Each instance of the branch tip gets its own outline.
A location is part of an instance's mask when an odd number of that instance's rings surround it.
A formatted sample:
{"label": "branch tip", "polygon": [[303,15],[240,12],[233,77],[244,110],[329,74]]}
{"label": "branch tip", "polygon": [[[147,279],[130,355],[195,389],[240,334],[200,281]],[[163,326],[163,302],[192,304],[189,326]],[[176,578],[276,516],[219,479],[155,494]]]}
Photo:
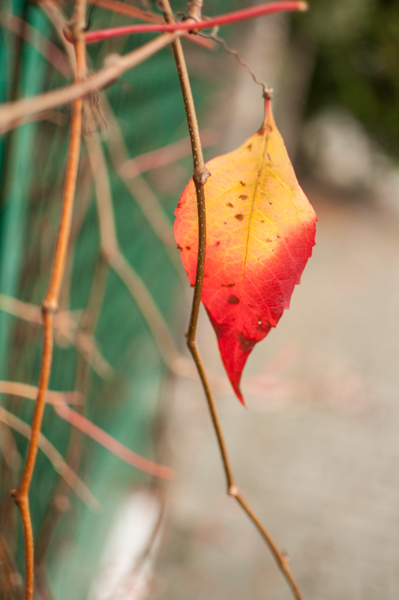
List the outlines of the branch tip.
{"label": "branch tip", "polygon": [[271,100],[273,96],[274,92],[274,89],[270,87],[269,88],[265,88],[262,95],[265,100]]}

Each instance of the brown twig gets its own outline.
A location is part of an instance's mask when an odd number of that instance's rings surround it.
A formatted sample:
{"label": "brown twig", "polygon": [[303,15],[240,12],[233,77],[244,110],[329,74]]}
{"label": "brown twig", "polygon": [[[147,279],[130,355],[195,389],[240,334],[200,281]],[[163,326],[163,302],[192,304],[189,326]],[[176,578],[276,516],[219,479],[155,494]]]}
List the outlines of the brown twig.
{"label": "brown twig", "polygon": [[68,60],[65,54],[45,36],[36,29],[15,15],[0,12],[0,23],[2,27],[5,27],[14,33],[20,36],[40,53],[44,56],[46,60],[66,78],[70,78],[72,71]]}
{"label": "brown twig", "polygon": [[124,56],[114,55],[108,58],[108,64],[94,74],[74,84],[67,86],[29,98],[25,98],[5,104],[0,110],[0,134],[17,123],[21,124],[26,117],[65,104],[99,90],[112,83],[127,71],[143,62],[176,39],[184,34],[182,30],[171,34],[161,35]]}
{"label": "brown twig", "polygon": [[[36,400],[38,392],[38,388],[35,386],[12,381],[0,381],[0,394],[5,394],[18,396],[34,400]],[[51,404],[82,404],[82,394],[78,392],[62,392],[47,390],[46,395],[45,402]]]}
{"label": "brown twig", "polygon": [[163,479],[171,479],[173,472],[169,467],[157,464],[137,454],[122,444],[109,434],[81,415],[64,404],[59,404],[54,406],[55,410],[59,416],[77,428],[125,462],[137,469]]}
{"label": "brown twig", "polygon": [[[79,328],[78,317],[81,311],[61,311],[54,316],[54,328],[60,337],[74,345],[95,372],[104,379],[110,379],[113,374],[113,369],[100,352],[93,336],[80,327]],[[43,324],[43,315],[40,307],[0,293],[0,309],[19,318],[32,323]],[[78,313],[75,318],[74,312]]]}
{"label": "brown twig", "polygon": [[[47,391],[50,375],[52,359],[54,330],[54,315],[58,308],[58,301],[65,264],[68,245],[80,152],[82,124],[82,116],[83,100],[81,96],[73,101],[71,128],[63,198],[63,206],[55,255],[51,277],[48,289],[42,305],[44,328],[44,336],[38,392],[32,424],[30,440],[26,459],[20,483],[17,489],[12,492],[13,497],[20,510],[22,519],[25,543],[25,600],[33,600],[34,586],[34,545],[32,525],[29,504],[29,493],[39,445]],[[86,0],[79,0],[76,5],[70,28],[76,55],[76,69],[75,80],[79,86],[86,74],[86,51],[84,35]]]}
{"label": "brown twig", "polygon": [[[156,235],[164,245],[175,248],[175,244],[172,225],[151,188],[143,178],[139,176],[139,172],[127,178],[124,176],[121,166],[127,162],[128,152],[121,132],[116,119],[110,107],[104,103],[106,111],[106,117],[110,124],[110,133],[108,139],[112,159],[115,169],[118,173],[126,187],[139,206],[148,222]],[[133,173],[134,167],[134,159],[129,161],[131,165],[130,173]],[[174,251],[170,256],[171,260],[175,262],[176,254]]]}
{"label": "brown twig", "polygon": [[[268,532],[244,498],[236,485],[215,403],[204,366],[196,344],[197,328],[205,264],[206,242],[206,218],[204,185],[209,175],[204,163],[198,126],[188,73],[180,40],[175,40],[172,45],[177,66],[186,112],[193,153],[194,171],[193,177],[197,198],[199,231],[197,269],[191,313],[187,338],[187,344],[198,371],[208,404],[221,455],[227,483],[227,493],[235,499],[256,527],[269,547],[278,565],[292,590],[294,597],[298,600],[303,600],[300,590],[289,568],[288,558],[281,552]],[[167,23],[173,23],[174,19],[169,2],[169,0],[159,0]]]}
{"label": "brown twig", "polygon": [[165,363],[174,373],[191,372],[191,366],[189,361],[180,355],[169,329],[145,284],[121,252],[118,244],[106,163],[97,133],[93,132],[86,140],[86,144],[94,177],[99,220],[101,244],[103,255],[110,267],[115,271],[127,288],[138,306],[156,342]]}
{"label": "brown twig", "polygon": [[[132,159],[125,160],[119,167],[119,173],[127,179],[133,178],[140,174],[162,167],[168,166],[191,154],[191,149],[190,138],[186,137],[161,148],[142,154]],[[213,146],[218,140],[218,134],[216,130],[212,129],[204,129],[201,133],[202,148]]]}
{"label": "brown twig", "polygon": [[[55,469],[87,506],[92,510],[98,512],[101,506],[91,492],[79,477],[69,466],[64,460],[62,456],[58,451],[42,433],[40,433],[38,446],[47,457],[53,465]],[[0,406],[0,421],[1,421],[16,431],[29,439],[31,438],[31,427],[26,423],[13,414]]]}

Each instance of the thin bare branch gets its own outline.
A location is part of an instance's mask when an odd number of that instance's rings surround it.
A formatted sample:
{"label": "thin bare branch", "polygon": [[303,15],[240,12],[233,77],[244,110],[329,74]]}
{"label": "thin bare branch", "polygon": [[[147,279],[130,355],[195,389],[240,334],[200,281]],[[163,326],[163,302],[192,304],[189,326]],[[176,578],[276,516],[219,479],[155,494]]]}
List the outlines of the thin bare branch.
{"label": "thin bare branch", "polygon": [[69,59],[72,75],[76,70],[76,58],[73,45],[67,41],[63,32],[67,21],[64,14],[55,0],[40,0],[40,4],[41,8],[47,16],[55,29]]}
{"label": "thin bare branch", "polygon": [[[161,148],[140,155],[132,159],[125,160],[119,167],[119,173],[126,179],[134,178],[139,174],[145,173],[152,170],[170,165],[191,154],[190,138],[186,137]],[[205,129],[199,133],[200,135],[203,148],[213,146],[218,140],[218,135],[216,130],[212,129]]]}
{"label": "thin bare branch", "polygon": [[[108,140],[111,152],[110,153],[116,170],[132,196],[142,211],[146,219],[159,239],[167,246],[175,248],[175,244],[172,225],[166,215],[155,194],[145,180],[139,176],[139,172],[127,179],[124,177],[121,166],[126,163],[128,156],[128,152],[122,135],[117,122],[110,107],[106,106],[107,121],[109,121],[111,126]],[[130,172],[132,173],[134,168],[132,159],[130,162]],[[176,253],[171,254],[171,259],[175,264]]]}
{"label": "thin bare branch", "polygon": [[[68,408],[67,403],[72,404],[81,404],[83,395],[78,392],[61,392],[47,391],[46,399],[47,403],[52,403],[58,415],[65,420],[107,449],[132,466],[138,469],[158,477],[166,479],[170,479],[173,473],[171,469],[155,463],[138,455],[119,442],[80,414]],[[32,400],[36,400],[38,389],[34,386],[14,382],[0,381],[0,393],[21,396]],[[22,433],[30,439],[30,428],[27,424],[25,429]],[[29,435],[26,434],[29,428]]]}
{"label": "thin bare branch", "polygon": [[181,30],[171,34],[161,35],[137,49],[123,56],[113,55],[107,59],[107,65],[94,74],[89,76],[83,81],[32,97],[19,100],[5,104],[0,109],[0,133],[4,132],[13,123],[22,123],[24,118],[34,114],[48,110],[52,108],[66,104],[78,98],[82,98],[109,85],[119,78],[122,74],[141,63],[168,45],[175,39],[184,34]]}
{"label": "thin bare branch", "polygon": [[[29,493],[41,436],[41,427],[50,375],[52,362],[54,330],[54,315],[58,309],[58,301],[65,265],[68,246],[80,153],[82,122],[83,99],[79,97],[73,101],[70,137],[63,197],[63,205],[53,267],[48,289],[42,305],[44,326],[44,335],[38,392],[31,428],[31,432],[25,464],[18,488],[11,493],[21,512],[25,544],[25,600],[33,600],[34,588],[34,544],[32,524],[29,505]],[[70,31],[76,55],[76,67],[75,80],[78,84],[82,82],[86,75],[86,48],[84,36],[86,0],[78,0],[71,22]]]}
{"label": "thin bare branch", "polygon": [[70,64],[65,54],[53,43],[36,29],[18,17],[9,13],[0,12],[0,25],[8,29],[17,35],[19,35],[32,46],[56,69],[65,77],[69,79],[73,72],[71,69]]}
{"label": "thin bare branch", "polygon": [[[59,335],[70,343],[75,346],[96,373],[101,377],[105,379],[110,379],[114,372],[112,366],[107,362],[98,349],[96,342],[92,335],[80,328],[78,319],[83,311],[60,311],[54,317],[54,327]],[[40,307],[0,293],[0,309],[26,321],[43,325],[43,315]]]}
{"label": "thin bare branch", "polygon": [[[101,505],[88,488],[74,471],[67,465],[62,456],[58,451],[44,435],[40,432],[38,446],[47,457],[53,465],[55,469],[82,501],[93,511],[98,512],[101,507]],[[27,438],[31,439],[31,427],[13,414],[0,406],[0,420],[7,425]]]}
{"label": "thin bare branch", "polygon": [[163,479],[170,479],[173,474],[173,470],[165,466],[159,465],[137,454],[119,442],[110,435],[80,414],[65,405],[57,404],[54,408],[59,416],[81,431],[121,459],[137,469]]}
{"label": "thin bare branch", "polygon": [[[221,425],[207,375],[196,342],[198,320],[204,274],[206,249],[206,218],[204,186],[209,174],[204,163],[198,125],[193,98],[182,46],[180,40],[176,40],[172,45],[183,95],[192,147],[193,154],[194,170],[193,178],[196,191],[198,211],[198,253],[196,277],[189,327],[187,335],[187,344],[198,371],[207,401],[220,452],[225,473],[228,494],[234,498],[257,528],[270,549],[278,565],[291,589],[296,600],[303,600],[301,593],[290,570],[287,558],[279,549],[267,530],[242,496],[235,482],[233,473]],[[166,20],[168,24],[174,24],[174,19],[168,0],[159,0]]]}
{"label": "thin bare branch", "polygon": [[[0,393],[5,394],[18,396],[33,400],[36,400],[38,392],[38,388],[35,386],[12,381],[0,381]],[[55,405],[62,404],[69,404],[78,405],[82,403],[83,399],[81,392],[62,392],[47,390],[45,399],[46,403]]]}
{"label": "thin bare branch", "polygon": [[122,254],[118,244],[106,163],[97,133],[94,132],[85,140],[89,155],[95,183],[102,251],[105,258],[110,267],[114,270],[128,289],[146,321],[158,346],[165,363],[172,371],[180,373],[185,371],[190,372],[191,368],[190,362],[180,355],[167,325],[146,286],[134,269]]}

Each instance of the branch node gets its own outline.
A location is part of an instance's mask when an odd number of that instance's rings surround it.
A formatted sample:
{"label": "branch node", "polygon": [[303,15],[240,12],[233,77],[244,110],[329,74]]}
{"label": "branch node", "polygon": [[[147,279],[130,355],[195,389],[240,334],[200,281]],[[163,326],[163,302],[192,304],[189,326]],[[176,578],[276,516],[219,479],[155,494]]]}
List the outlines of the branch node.
{"label": "branch node", "polygon": [[193,178],[196,183],[201,183],[199,184],[204,185],[209,177],[210,177],[211,173],[204,167],[194,173]]}
{"label": "branch node", "polygon": [[265,88],[263,94],[263,98],[267,100],[271,100],[273,96],[274,92],[274,89],[271,87],[267,87],[269,88]]}
{"label": "branch node", "polygon": [[202,17],[201,16],[202,7],[203,3],[203,0],[191,0],[189,1],[188,12],[188,18],[190,18],[196,21],[200,21]]}
{"label": "branch node", "polygon": [[239,496],[239,491],[236,485],[235,484],[231,484],[228,488],[228,495],[233,497],[236,498]]}
{"label": "branch node", "polygon": [[42,311],[43,317],[49,314],[55,314],[58,312],[59,308],[58,304],[55,300],[51,300],[45,299],[42,304]]}

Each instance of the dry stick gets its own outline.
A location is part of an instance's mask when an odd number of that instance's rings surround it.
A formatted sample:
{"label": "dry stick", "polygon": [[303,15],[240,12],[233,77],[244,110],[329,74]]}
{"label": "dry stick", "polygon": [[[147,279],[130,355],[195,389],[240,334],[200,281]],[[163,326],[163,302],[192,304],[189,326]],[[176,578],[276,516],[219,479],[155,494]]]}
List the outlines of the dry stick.
{"label": "dry stick", "polygon": [[174,473],[171,468],[155,463],[137,454],[125,446],[109,434],[100,428],[80,414],[70,408],[65,404],[58,404],[53,407],[58,415],[101,445],[125,462],[137,469],[163,479],[170,479]]}
{"label": "dry stick", "polygon": [[[93,336],[80,328],[78,323],[73,316],[73,311],[60,311],[55,317],[53,327],[69,342],[74,345],[95,372],[104,379],[110,379],[113,374],[113,369],[100,352]],[[32,323],[43,324],[43,316],[39,306],[24,302],[12,297],[0,293],[0,309],[19,318]],[[76,311],[78,314],[82,311]]]}
{"label": "dry stick", "polygon": [[[63,206],[55,255],[49,287],[42,305],[44,326],[44,335],[38,394],[32,423],[31,436],[24,468],[18,489],[13,491],[12,495],[20,510],[23,524],[25,544],[25,566],[26,570],[25,591],[25,600],[33,600],[34,586],[34,545],[32,524],[29,506],[29,492],[36,460],[40,438],[40,432],[44,412],[46,396],[51,370],[54,332],[53,331],[54,315],[58,308],[58,300],[66,258],[72,215],[80,151],[82,124],[82,113],[83,101],[81,97],[75,100],[73,104],[71,128],[63,200]],[[76,55],[76,81],[80,82],[85,77],[86,65],[85,55],[86,51],[84,36],[86,0],[80,0],[76,5],[71,26],[71,33],[73,38]]]}
{"label": "dry stick", "polygon": [[50,64],[67,78],[71,76],[72,72],[69,62],[65,54],[45,36],[36,29],[18,17],[11,14],[0,12],[0,23],[2,27],[5,27],[21,37],[41,54],[43,55]]}
{"label": "dry stick", "polygon": [[[201,380],[208,404],[220,451],[226,478],[228,495],[233,496],[257,528],[270,549],[278,565],[292,590],[294,597],[298,600],[303,600],[301,593],[290,571],[288,558],[281,552],[268,532],[249,505],[244,499],[236,485],[215,403],[201,357],[197,347],[196,336],[204,273],[206,244],[206,218],[204,184],[209,175],[204,163],[197,121],[188,73],[180,40],[176,40],[172,45],[182,89],[193,153],[194,169],[193,179],[195,184],[197,198],[199,230],[197,267],[194,294],[187,338],[187,344],[197,368]],[[168,0],[160,0],[165,16],[165,20],[172,24],[174,20]]]}
{"label": "dry stick", "polygon": [[[60,477],[52,493],[52,500],[37,537],[35,562],[36,571],[45,574],[45,561],[56,526],[63,511],[63,502],[59,503],[59,498],[68,497],[68,491],[64,479]],[[88,303],[80,323],[83,330],[89,335],[93,333],[101,307],[107,268],[103,260],[99,256],[95,268]],[[79,429],[71,426],[65,460],[76,473],[79,468],[82,451],[82,439],[84,435]],[[88,363],[77,356],[74,388],[79,390],[86,399],[88,389],[90,373]],[[82,414],[85,409],[84,402],[79,408]],[[90,174],[91,179],[90,169],[86,169]],[[71,243],[73,236],[71,231]]]}
{"label": "dry stick", "polygon": [[101,245],[104,258],[126,286],[139,308],[151,331],[166,365],[173,371],[181,374],[181,371],[191,373],[191,365],[189,361],[180,355],[168,327],[144,283],[122,253],[118,244],[110,190],[107,174],[107,167],[97,133],[93,132],[86,140],[86,144],[94,177],[100,230]]}
{"label": "dry stick", "polygon": [[[132,159],[126,159],[119,167],[119,172],[123,177],[127,179],[135,177],[139,174],[145,173],[163,167],[168,166],[191,154],[190,137],[186,137],[162,147],[137,156]],[[200,131],[201,137],[202,147],[209,147],[215,145],[219,138],[216,130],[210,128]]]}
{"label": "dry stick", "polygon": [[[172,469],[153,462],[135,453],[83,416],[67,406],[67,403],[81,404],[83,395],[78,392],[55,392],[47,391],[46,402],[52,404],[56,412],[59,416],[94,440],[108,450],[135,468],[143,471],[160,478],[170,479],[172,475]],[[7,381],[0,381],[0,393],[5,393],[19,396],[33,400],[36,400],[38,390],[35,386]],[[30,427],[28,437],[30,437]]]}
{"label": "dry stick", "polygon": [[[88,488],[75,472],[69,466],[58,451],[44,435],[40,432],[38,446],[47,457],[53,465],[55,469],[87,506],[94,511],[98,511],[101,506],[100,504]],[[16,431],[29,439],[31,438],[31,427],[13,414],[0,406],[0,421],[1,421]]]}
{"label": "dry stick", "polygon": [[4,104],[0,108],[0,134],[16,122],[21,123],[23,119],[30,115],[39,113],[57,106],[66,104],[76,99],[81,98],[112,83],[127,71],[143,62],[176,39],[184,34],[184,31],[177,31],[170,34],[161,35],[124,56],[114,55],[110,58],[107,65],[92,75],[77,83],[35,96]]}
{"label": "dry stick", "polygon": [[121,165],[125,163],[128,156],[128,152],[123,137],[116,119],[111,108],[104,97],[102,102],[106,120],[110,124],[110,133],[108,137],[108,143],[114,167],[134,201],[139,207],[151,228],[155,234],[164,246],[165,251],[169,259],[182,282],[185,278],[181,266],[181,262],[175,252],[176,246],[173,233],[173,226],[166,214],[157,197],[144,178],[137,171],[136,176],[126,179],[121,171]]}
{"label": "dry stick", "polygon": [[[32,385],[11,381],[0,381],[0,394],[3,394],[19,396],[33,400],[36,400],[38,392],[38,388]],[[83,399],[82,394],[78,392],[60,392],[47,390],[45,401],[50,404],[81,404]]]}
{"label": "dry stick", "polygon": [[[113,164],[115,169],[137,204],[138,204],[146,219],[156,235],[164,245],[171,247],[176,248],[173,232],[173,227],[156,196],[145,180],[140,175],[139,171],[134,172],[134,159],[129,160],[131,174],[128,180],[122,172],[121,166],[127,162],[128,156],[128,152],[121,132],[116,119],[109,105],[104,102],[106,113],[106,120],[110,122],[110,133],[108,139]],[[173,252],[172,261],[175,259],[177,253]]]}

